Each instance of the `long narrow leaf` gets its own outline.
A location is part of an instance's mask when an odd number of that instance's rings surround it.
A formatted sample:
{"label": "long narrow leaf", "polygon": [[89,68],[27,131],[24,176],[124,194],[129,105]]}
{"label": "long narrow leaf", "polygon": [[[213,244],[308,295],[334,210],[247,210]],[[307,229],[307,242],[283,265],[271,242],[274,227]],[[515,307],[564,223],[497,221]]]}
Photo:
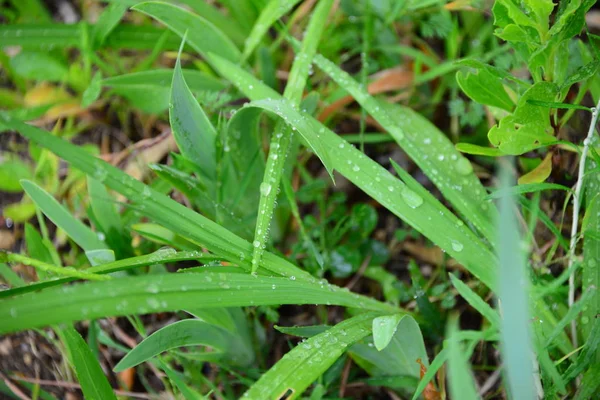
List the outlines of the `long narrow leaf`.
{"label": "long narrow leaf", "polygon": [[58,288],[51,288],[38,292],[12,298],[0,300],[0,333],[5,333],[86,319],[179,310],[184,309],[290,304],[328,304],[391,312],[395,311],[394,307],[349,292],[333,285],[300,281],[294,279],[254,276],[248,274],[207,272],[199,273],[156,275],[123,278],[109,282],[87,283]]}

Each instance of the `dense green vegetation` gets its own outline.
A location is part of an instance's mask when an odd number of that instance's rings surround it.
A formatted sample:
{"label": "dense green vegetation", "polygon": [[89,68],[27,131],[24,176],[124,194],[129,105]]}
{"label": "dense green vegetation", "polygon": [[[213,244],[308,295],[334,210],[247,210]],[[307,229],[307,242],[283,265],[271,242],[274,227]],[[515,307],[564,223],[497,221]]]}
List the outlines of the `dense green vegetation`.
{"label": "dense green vegetation", "polygon": [[[50,6],[39,0],[3,1],[0,30],[0,185],[3,228],[0,255],[0,332],[10,344],[27,340],[39,368],[21,369],[27,351],[3,350],[0,391],[10,399],[56,399],[81,391],[86,399],[146,398],[223,399],[361,398],[419,399],[594,399],[600,391],[600,161],[597,128],[600,100],[600,28],[594,0],[503,0],[274,0],[62,1]],[[39,348],[56,349],[56,355],[41,357]]]}

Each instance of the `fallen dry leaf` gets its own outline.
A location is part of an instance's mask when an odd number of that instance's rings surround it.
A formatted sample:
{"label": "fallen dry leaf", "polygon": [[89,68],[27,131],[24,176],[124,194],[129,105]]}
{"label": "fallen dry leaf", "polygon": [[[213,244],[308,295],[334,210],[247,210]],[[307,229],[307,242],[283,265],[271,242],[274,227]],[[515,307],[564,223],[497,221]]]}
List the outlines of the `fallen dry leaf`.
{"label": "fallen dry leaf", "polygon": [[[441,396],[431,380],[427,385],[423,391],[423,396],[425,400],[441,400]],[[420,365],[420,377],[422,380],[427,371],[427,369],[420,358],[415,361]]]}

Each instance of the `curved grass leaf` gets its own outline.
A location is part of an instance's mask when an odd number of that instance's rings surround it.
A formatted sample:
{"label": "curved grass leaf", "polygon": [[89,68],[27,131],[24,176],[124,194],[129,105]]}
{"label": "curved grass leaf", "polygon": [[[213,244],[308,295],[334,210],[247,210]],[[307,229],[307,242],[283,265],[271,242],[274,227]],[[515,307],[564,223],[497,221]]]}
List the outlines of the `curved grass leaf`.
{"label": "curved grass leaf", "polygon": [[190,46],[204,56],[209,52],[217,54],[231,61],[238,61],[241,56],[240,51],[231,40],[210,22],[203,18],[174,5],[161,2],[143,2],[132,7],[133,10],[142,12],[163,23],[182,37],[187,30]]}
{"label": "curved grass leaf", "polygon": [[168,378],[172,381],[183,396],[187,400],[206,400],[207,398],[201,394],[197,392],[192,388],[186,384],[180,373],[171,369],[167,364],[163,362],[158,362],[160,367],[166,374]]}
{"label": "curved grass leaf", "polygon": [[397,142],[441,191],[446,199],[463,215],[472,222],[492,244],[495,239],[492,221],[496,215],[494,206],[483,203],[485,191],[481,183],[474,173],[470,161],[459,153],[445,135],[426,119],[410,109],[380,101],[369,95],[365,89],[348,74],[326,58],[317,54],[314,59],[316,64],[342,87],[352,95],[356,100]]}
{"label": "curved grass leaf", "polygon": [[169,114],[170,123],[175,140],[182,155],[200,167],[203,174],[209,178],[204,181],[208,184],[214,183],[216,176],[216,151],[215,147],[216,131],[208,118],[192,94],[183,77],[180,58],[185,41],[184,37],[179,52],[173,74],[171,93],[171,106]]}
{"label": "curved grass leaf", "polygon": [[[34,202],[39,209],[56,225],[62,229],[82,248],[87,252],[97,250],[108,249],[108,246],[102,241],[98,237],[92,230],[77,219],[67,210],[52,196],[43,189],[31,181],[22,180],[21,183],[25,191]],[[90,261],[94,264],[94,258],[90,256]]]}
{"label": "curved grass leaf", "polygon": [[[156,264],[192,260],[197,260],[200,262],[208,262],[216,260],[218,258],[209,254],[196,251],[190,251],[176,252],[174,249],[164,248],[150,254],[142,256],[129,258],[100,265],[94,266],[85,270],[84,272],[98,274],[105,274]],[[49,287],[56,286],[76,280],[77,277],[62,278],[39,282],[2,291],[0,291],[0,298],[9,297],[40,290]]]}
{"label": "curved grass leaf", "polygon": [[38,292],[0,300],[0,318],[3,322],[0,328],[0,333],[5,333],[62,323],[88,319],[186,309],[291,304],[317,304],[338,305],[366,309],[394,312],[394,308],[369,298],[363,297],[332,285],[317,282],[313,283],[294,279],[257,276],[235,273],[206,272],[202,273],[155,275],[122,278],[108,282],[86,283],[58,288],[51,288]]}
{"label": "curved grass leaf", "polygon": [[[160,89],[168,91],[172,83],[173,77],[173,70],[169,69],[154,69],[149,71],[135,72],[106,78],[102,80],[102,86],[118,89],[138,89],[143,91],[156,90]],[[193,92],[206,91],[218,91],[224,88],[225,84],[218,79],[203,72],[191,69],[182,69],[181,72],[186,83]]]}
{"label": "curved grass leaf", "polygon": [[126,12],[128,8],[128,4],[118,3],[110,3],[102,12],[92,30],[93,42],[95,48],[100,47],[104,42],[113,29],[117,26],[119,22]]}
{"label": "curved grass leaf", "polygon": [[[269,237],[270,225],[287,156],[293,143],[292,130],[296,130],[296,126],[303,121],[302,116],[295,115],[292,123],[287,119],[293,114],[298,114],[294,108],[298,108],[309,74],[309,69],[325,26],[326,19],[333,4],[333,0],[322,0],[316,7],[307,27],[301,48],[294,61],[284,93],[284,97],[289,100],[290,107],[285,104],[277,104],[274,110],[279,116],[283,116],[286,126],[280,121],[276,124],[274,133],[271,140],[268,157],[260,190],[261,194],[255,231],[252,265],[254,273],[260,262]],[[322,145],[317,135],[306,137],[307,130],[300,130],[301,134],[324,164],[329,174],[333,177],[327,152],[327,148]],[[259,29],[264,23],[263,18],[268,18],[277,5],[283,5],[278,1],[271,1],[260,16],[254,28]],[[281,11],[285,11],[286,5],[294,2],[284,3]],[[272,100],[262,100],[270,103]],[[280,108],[288,108],[286,111]]]}
{"label": "curved grass leaf", "polygon": [[244,394],[244,398],[251,399],[279,399],[284,398],[289,400],[299,397],[306,388],[332,365],[351,345],[367,336],[371,333],[372,320],[377,314],[365,313],[346,320],[323,332],[304,341],[286,354],[271,368]]}
{"label": "curved grass leaf", "polygon": [[549,183],[531,183],[529,184],[525,184],[514,186],[507,188],[497,190],[485,197],[485,200],[498,199],[503,197],[516,195],[520,194],[537,192],[545,190],[564,190],[570,192],[573,190],[568,187],[559,184]]}
{"label": "curved grass leaf", "polygon": [[104,276],[98,275],[84,271],[77,270],[73,268],[64,268],[26,257],[19,254],[7,253],[0,249],[0,254],[6,262],[12,262],[21,263],[25,265],[28,265],[38,270],[45,272],[49,272],[61,276],[65,276],[74,279],[103,280],[109,280],[110,276]]}
{"label": "curved grass leaf", "polygon": [[402,314],[394,314],[396,315],[378,317],[373,320],[372,328],[373,334],[373,339],[376,349],[379,351],[383,350],[389,344],[393,337],[397,329],[399,323],[402,318],[406,316]]}
{"label": "curved grass leaf", "polygon": [[97,400],[108,400],[112,399],[116,400],[116,396],[96,358],[80,334],[71,326],[62,329],[62,333],[74,367],[78,379],[81,385],[81,388],[86,399]]}
{"label": "curved grass leaf", "polygon": [[[308,124],[312,132],[304,132],[306,136],[317,133],[327,149],[331,149],[329,154],[333,168],[343,175],[380,203],[454,257],[489,287],[495,287],[495,258],[482,241],[453,214],[437,201],[431,202],[432,196],[425,198],[417,194],[401,181],[395,178],[385,169],[313,118],[306,117],[301,126],[297,126],[298,131]],[[277,99],[285,101],[280,95],[237,66],[215,55],[210,54],[209,59],[213,66],[253,101],[265,99]]]}
{"label": "curved grass leaf", "polygon": [[176,322],[160,329],[146,338],[128,353],[114,368],[115,373],[137,366],[163,352],[183,346],[205,345],[223,353],[225,358],[238,365],[245,365],[253,361],[253,352],[243,346],[239,340],[227,330],[197,319],[189,319]]}
{"label": "curved grass leaf", "polygon": [[252,53],[272,24],[292,9],[300,0],[271,0],[263,9],[246,40],[243,55],[243,59],[247,59],[250,54]]}

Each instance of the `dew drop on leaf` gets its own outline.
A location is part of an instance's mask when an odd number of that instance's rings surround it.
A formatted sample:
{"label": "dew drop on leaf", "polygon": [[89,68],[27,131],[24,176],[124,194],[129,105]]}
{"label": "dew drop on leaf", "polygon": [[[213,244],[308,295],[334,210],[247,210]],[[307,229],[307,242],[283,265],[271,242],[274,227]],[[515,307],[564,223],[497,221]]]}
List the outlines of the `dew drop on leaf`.
{"label": "dew drop on leaf", "polygon": [[423,204],[423,198],[413,191],[409,189],[405,188],[401,193],[402,198],[406,202],[409,207],[413,208],[413,209],[418,207]]}

